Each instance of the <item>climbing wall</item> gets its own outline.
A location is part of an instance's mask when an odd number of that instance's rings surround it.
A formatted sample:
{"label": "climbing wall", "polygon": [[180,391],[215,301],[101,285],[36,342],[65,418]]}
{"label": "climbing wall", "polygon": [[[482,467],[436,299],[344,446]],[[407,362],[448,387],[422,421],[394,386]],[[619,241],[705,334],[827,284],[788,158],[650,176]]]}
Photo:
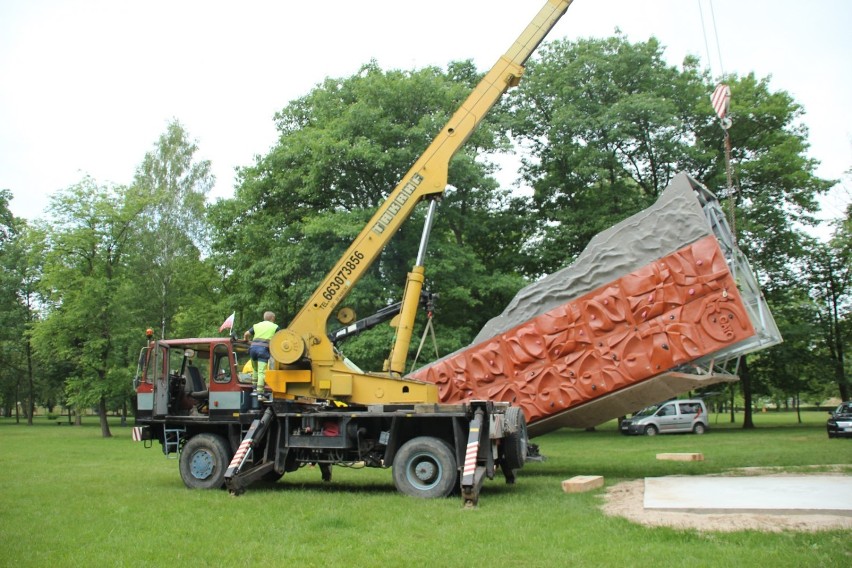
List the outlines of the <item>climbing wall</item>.
{"label": "climbing wall", "polygon": [[513,402],[522,407],[530,423],[619,390],[719,350],[755,334],[715,238],[709,236],[576,299],[552,309],[513,329],[425,368],[412,377],[438,384],[440,401],[450,403],[474,398]]}
{"label": "climbing wall", "polygon": [[[618,399],[617,393],[637,392],[634,387],[653,378],[672,376],[668,371],[718,352],[756,334],[719,243],[713,234],[693,191],[692,179],[680,174],[655,205],[596,237],[574,264],[523,289],[504,312],[483,328],[474,344],[413,373],[410,377],[438,384],[441,402],[453,403],[475,398],[511,402],[522,407],[533,434],[544,433],[544,420],[550,430],[566,423],[552,418],[601,398]],[[621,414],[601,415],[598,423]],[[662,391],[647,390],[646,398]]]}

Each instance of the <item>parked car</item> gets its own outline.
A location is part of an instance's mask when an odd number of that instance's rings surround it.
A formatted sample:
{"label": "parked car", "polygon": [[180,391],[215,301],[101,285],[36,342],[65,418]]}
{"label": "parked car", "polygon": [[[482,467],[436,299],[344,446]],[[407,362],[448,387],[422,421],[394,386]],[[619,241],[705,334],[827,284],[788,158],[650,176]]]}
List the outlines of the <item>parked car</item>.
{"label": "parked car", "polygon": [[852,437],[852,401],[847,401],[840,404],[833,412],[829,412],[830,416],[826,423],[828,438],[842,437]]}
{"label": "parked car", "polygon": [[657,434],[691,432],[698,434],[703,434],[710,428],[705,403],[699,399],[688,399],[686,400],[672,400],[646,408],[638,412],[628,419],[622,421],[620,427],[622,434],[641,434],[652,436]]}

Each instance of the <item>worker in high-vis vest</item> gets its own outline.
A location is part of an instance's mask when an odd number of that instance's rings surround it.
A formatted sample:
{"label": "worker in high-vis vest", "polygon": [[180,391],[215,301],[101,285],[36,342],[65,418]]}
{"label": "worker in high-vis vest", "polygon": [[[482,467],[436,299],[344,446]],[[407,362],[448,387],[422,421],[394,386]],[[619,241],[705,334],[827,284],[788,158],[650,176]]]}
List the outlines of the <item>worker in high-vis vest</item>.
{"label": "worker in high-vis vest", "polygon": [[249,353],[252,362],[253,372],[253,380],[256,392],[259,400],[265,400],[265,375],[271,355],[269,348],[270,341],[279,328],[275,321],[275,313],[268,311],[264,313],[263,320],[245,331],[244,340],[251,341]]}

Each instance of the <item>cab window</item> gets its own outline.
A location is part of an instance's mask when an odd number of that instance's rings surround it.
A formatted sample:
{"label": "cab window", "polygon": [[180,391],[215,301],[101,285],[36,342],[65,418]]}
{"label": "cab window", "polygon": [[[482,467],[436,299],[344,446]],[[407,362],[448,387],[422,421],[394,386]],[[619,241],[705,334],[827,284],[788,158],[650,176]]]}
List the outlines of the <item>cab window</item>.
{"label": "cab window", "polygon": [[253,370],[247,348],[240,345],[234,345],[234,356],[238,382],[245,384],[253,384]]}
{"label": "cab window", "polygon": [[232,378],[230,360],[228,356],[228,350],[226,346],[221,344],[214,347],[214,382],[219,383],[229,383]]}

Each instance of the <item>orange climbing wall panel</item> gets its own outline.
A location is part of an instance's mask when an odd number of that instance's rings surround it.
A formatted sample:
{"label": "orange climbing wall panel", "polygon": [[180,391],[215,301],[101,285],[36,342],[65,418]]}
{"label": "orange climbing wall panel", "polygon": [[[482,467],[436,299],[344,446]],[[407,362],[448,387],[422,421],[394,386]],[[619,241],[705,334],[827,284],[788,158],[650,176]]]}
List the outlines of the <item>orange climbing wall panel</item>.
{"label": "orange climbing wall panel", "polygon": [[739,293],[715,237],[708,236],[600,288],[540,315],[515,328],[416,371],[411,377],[438,384],[440,402],[458,402],[473,398],[512,402],[522,407],[529,423],[533,422],[642,381],[752,336],[755,332],[748,318]]}

